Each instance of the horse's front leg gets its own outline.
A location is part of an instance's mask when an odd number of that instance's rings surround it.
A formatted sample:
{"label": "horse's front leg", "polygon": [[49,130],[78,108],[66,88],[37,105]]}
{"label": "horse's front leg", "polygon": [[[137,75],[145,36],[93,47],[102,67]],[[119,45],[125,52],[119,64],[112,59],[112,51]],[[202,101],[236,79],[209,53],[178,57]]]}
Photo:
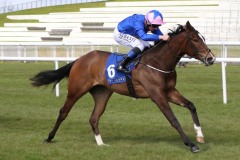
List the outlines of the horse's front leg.
{"label": "horse's front leg", "polygon": [[201,129],[200,124],[197,113],[195,105],[180,94],[176,89],[172,89],[172,90],[168,92],[167,97],[168,95],[168,100],[173,103],[184,107],[190,110],[194,124],[194,130],[195,130],[197,134],[196,138],[199,143],[204,143],[205,141],[204,142],[204,137]]}
{"label": "horse's front leg", "polygon": [[196,145],[192,143],[188,137],[186,135],[182,129],[182,128],[179,122],[172,111],[169,105],[166,97],[164,93],[163,92],[157,93],[151,92],[151,98],[157,105],[168,120],[173,127],[177,130],[185,145],[189,146],[191,151],[194,152],[198,152],[199,150],[199,149]]}

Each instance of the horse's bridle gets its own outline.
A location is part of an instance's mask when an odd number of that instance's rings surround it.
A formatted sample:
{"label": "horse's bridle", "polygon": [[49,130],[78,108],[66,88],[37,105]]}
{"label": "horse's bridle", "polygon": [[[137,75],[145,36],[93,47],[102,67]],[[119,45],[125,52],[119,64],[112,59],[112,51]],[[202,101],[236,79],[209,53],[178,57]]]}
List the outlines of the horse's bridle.
{"label": "horse's bridle", "polygon": [[[207,58],[210,53],[211,55],[211,50],[209,48],[205,49],[199,50],[191,43],[191,40],[189,36],[187,30],[186,32],[187,42],[185,46],[185,48],[186,50],[186,45],[187,47],[188,43],[190,44],[194,54],[193,58],[197,58],[199,55],[202,57],[200,58],[202,62],[207,63]],[[200,53],[205,51],[209,52],[204,56],[201,56]],[[196,30],[195,30],[191,32],[196,32],[202,36],[203,41],[206,39]]]}
{"label": "horse's bridle", "polygon": [[[186,48],[189,42],[189,44],[190,44],[195,56],[191,57],[193,58],[197,58],[200,54],[200,53],[204,51],[208,51],[208,52],[205,57],[201,56],[201,61],[205,63],[207,63],[207,58],[210,53],[211,55],[211,50],[209,48],[201,50],[198,50],[191,42],[191,40],[189,36],[187,31],[185,30],[187,41],[186,46],[185,44],[185,49],[183,50],[186,50]],[[175,70],[169,71],[165,71],[154,67],[139,61],[138,63],[145,65],[150,68],[163,73],[171,73],[175,72]],[[159,43],[155,45],[151,48],[145,52],[140,56],[142,56],[147,53],[152,49],[154,48],[162,42],[159,42]],[[205,38],[196,30],[195,30],[191,32],[196,32],[202,36],[204,42]],[[174,54],[171,54],[174,56],[178,58],[180,58],[183,56],[178,56]],[[169,49],[170,47],[169,42],[171,38],[169,38],[168,43]],[[136,57],[135,59],[137,59]]]}

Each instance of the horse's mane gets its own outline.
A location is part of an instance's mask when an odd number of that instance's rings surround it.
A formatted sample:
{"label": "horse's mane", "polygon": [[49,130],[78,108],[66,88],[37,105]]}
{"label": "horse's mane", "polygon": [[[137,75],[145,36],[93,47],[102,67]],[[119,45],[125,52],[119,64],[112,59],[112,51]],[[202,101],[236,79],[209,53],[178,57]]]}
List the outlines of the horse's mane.
{"label": "horse's mane", "polygon": [[178,27],[174,30],[169,29],[171,32],[168,33],[169,36],[174,36],[184,31],[185,31],[185,27],[182,25],[178,24]]}
{"label": "horse's mane", "polygon": [[[185,31],[185,27],[182,25],[178,24],[177,28],[173,30],[171,29],[168,30],[171,32],[168,32],[168,35],[171,37],[176,35],[184,31]],[[161,43],[164,44],[163,42],[165,42],[167,41],[159,40],[154,42],[154,46],[160,43],[161,45]]]}

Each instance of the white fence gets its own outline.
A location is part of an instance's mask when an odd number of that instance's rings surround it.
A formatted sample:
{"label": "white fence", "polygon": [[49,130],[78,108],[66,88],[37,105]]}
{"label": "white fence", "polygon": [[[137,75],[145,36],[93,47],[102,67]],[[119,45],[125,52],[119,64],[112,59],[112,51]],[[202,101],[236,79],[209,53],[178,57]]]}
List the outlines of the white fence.
{"label": "white fence", "polygon": [[0,9],[0,13],[5,13],[17,11],[22,10],[37,8],[45,7],[50,6],[63,5],[67,4],[84,3],[94,2],[105,1],[103,0],[31,0],[33,1],[23,3],[15,4],[11,5],[11,1],[9,4],[8,1],[6,1],[2,2]]}
{"label": "white fence", "polygon": [[[80,44],[76,43],[42,43],[44,42],[38,43],[29,43],[25,42],[21,43],[11,43],[7,42],[9,43],[0,43],[1,50],[0,51],[0,60],[3,61],[51,61],[55,63],[55,69],[58,69],[58,65],[60,61],[74,61],[77,57],[73,56],[75,55],[73,54],[63,57],[57,57],[56,54],[56,46],[66,46],[64,47],[73,46],[80,46]],[[222,64],[222,79],[223,99],[223,103],[226,104],[227,102],[227,94],[226,75],[226,65],[229,61],[230,62],[240,63],[240,58],[227,58],[228,50],[227,51],[228,46],[239,46],[240,48],[240,41],[232,42],[227,42],[215,41],[217,42],[211,41],[213,42],[208,42],[207,45],[221,46],[222,47],[221,52],[222,58],[217,58],[215,62],[218,62]],[[48,57],[42,57],[34,56],[28,57],[26,54],[26,47],[29,46],[35,46],[35,48],[41,46],[53,46],[52,51],[54,56]],[[22,49],[22,47],[24,52],[23,56],[21,55],[21,51],[18,52],[18,56],[14,56],[10,57],[9,56],[5,56],[2,48],[5,46],[17,46]],[[104,47],[109,47],[110,52],[114,52],[113,51],[115,47],[117,52],[119,46],[115,45],[107,45]],[[196,62],[198,61],[194,59],[182,58],[181,61],[184,62]],[[92,49],[96,49],[93,47],[98,45],[96,44],[83,44],[83,46],[87,46],[91,48]],[[56,95],[58,98],[59,94],[59,85],[57,85],[56,88]]]}

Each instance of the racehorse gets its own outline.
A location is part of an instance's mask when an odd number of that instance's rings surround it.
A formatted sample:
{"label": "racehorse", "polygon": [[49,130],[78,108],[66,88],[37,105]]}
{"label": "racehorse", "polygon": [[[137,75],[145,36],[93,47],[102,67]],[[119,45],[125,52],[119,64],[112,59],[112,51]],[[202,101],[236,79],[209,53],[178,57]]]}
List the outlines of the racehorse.
{"label": "racehorse", "polygon": [[[189,147],[192,152],[198,152],[199,148],[189,139],[182,129],[180,124],[170,107],[168,101],[188,109],[191,113],[194,125],[194,129],[197,133],[196,137],[198,142],[204,143],[204,137],[200,125],[196,109],[194,104],[181,95],[175,87],[176,86],[177,76],[175,69],[177,64],[181,58],[185,54],[202,62],[206,65],[212,65],[216,59],[214,55],[205,43],[203,36],[188,22],[184,25],[178,25],[177,29],[173,30],[169,33],[170,37],[169,41],[160,42],[155,44],[142,55],[137,66],[132,71],[132,83],[138,98],[150,98],[158,107],[170,123],[178,132],[185,145]],[[104,113],[107,103],[113,92],[123,95],[130,96],[126,83],[109,85],[105,77],[105,68],[107,59],[111,53],[104,51],[94,50],[80,57],[76,60],[56,70],[43,71],[30,78],[32,85],[38,87],[44,85],[48,85],[52,83],[56,84],[66,77],[68,77],[68,93],[65,103],[61,109],[54,127],[45,141],[50,142],[54,137],[61,123],[65,119],[75,103],[79,99],[88,92],[92,95],[95,103],[94,108],[89,121],[95,136],[95,139],[98,145],[105,145],[101,137],[98,126],[101,115]]]}

